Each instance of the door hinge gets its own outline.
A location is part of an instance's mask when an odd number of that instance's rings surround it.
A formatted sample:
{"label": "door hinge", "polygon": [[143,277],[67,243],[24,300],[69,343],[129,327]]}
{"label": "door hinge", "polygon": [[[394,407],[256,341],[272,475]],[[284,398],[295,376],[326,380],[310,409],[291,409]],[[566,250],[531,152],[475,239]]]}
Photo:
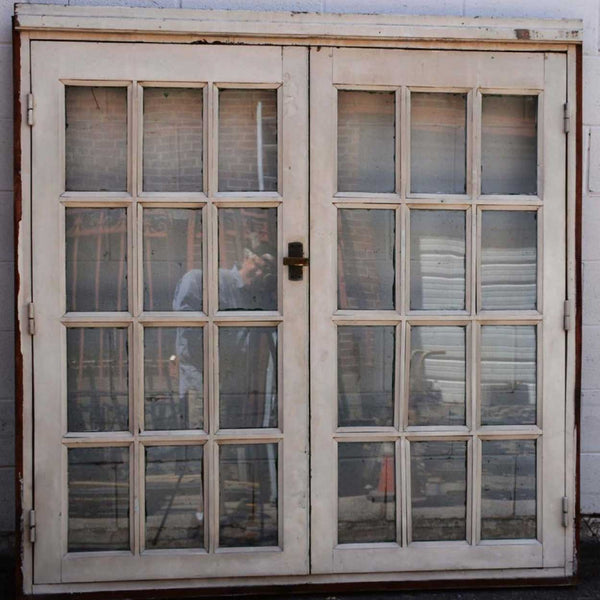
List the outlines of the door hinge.
{"label": "door hinge", "polygon": [[570,106],[568,102],[563,104],[563,112],[564,132],[568,134],[570,130],[571,120]]}
{"label": "door hinge", "polygon": [[571,331],[573,324],[573,300],[564,300],[563,317],[563,326],[565,331]]}
{"label": "door hinge", "polygon": [[32,93],[27,93],[27,123],[30,127],[34,125],[34,98]]}
{"label": "door hinge", "polygon": [[33,302],[28,303],[28,326],[29,334],[33,336],[36,332],[35,311],[35,306]]}
{"label": "door hinge", "polygon": [[568,527],[569,525],[569,500],[566,496],[562,498],[562,514],[563,518],[562,521],[563,527]]}
{"label": "door hinge", "polygon": [[35,510],[31,509],[29,512],[29,541],[34,544],[36,540],[36,519]]}

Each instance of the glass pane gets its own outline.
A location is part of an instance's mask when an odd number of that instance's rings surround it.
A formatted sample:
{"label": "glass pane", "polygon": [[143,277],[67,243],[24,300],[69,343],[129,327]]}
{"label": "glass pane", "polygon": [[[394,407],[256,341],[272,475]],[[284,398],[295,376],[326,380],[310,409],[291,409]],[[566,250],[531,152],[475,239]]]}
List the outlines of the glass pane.
{"label": "glass pane", "polygon": [[481,535],[482,539],[499,539],[536,538],[536,440],[512,440],[508,441],[482,441],[482,506]]}
{"label": "glass pane", "polygon": [[127,275],[127,214],[124,208],[89,209],[85,208],[66,208],[66,311],[124,311],[128,309]]}
{"label": "glass pane", "polygon": [[278,398],[277,393],[278,370],[277,351],[278,336],[276,327],[219,327],[219,404],[220,428],[254,428],[277,427]]}
{"label": "glass pane", "polygon": [[204,354],[203,341],[203,329],[199,327],[146,327],[144,331],[144,412],[145,430],[203,429],[204,396],[203,375]]}
{"label": "glass pane", "polygon": [[395,328],[390,326],[383,327],[350,326],[338,328],[338,423],[339,427],[354,426],[393,426],[394,381]]}
{"label": "glass pane", "polygon": [[278,546],[278,446],[274,443],[268,444],[240,444],[220,446],[219,461],[220,516],[219,545],[223,547],[268,546]]}
{"label": "glass pane", "polygon": [[277,208],[243,208],[239,209],[219,209],[219,310],[277,310],[277,268],[278,264],[277,243]]}
{"label": "glass pane", "polygon": [[481,247],[481,309],[536,309],[537,303],[537,211],[483,211],[482,216]]}
{"label": "glass pane", "polygon": [[467,443],[460,441],[450,442],[414,442],[410,443],[411,474],[412,541],[466,540],[466,532]]}
{"label": "glass pane", "polygon": [[100,327],[96,328],[67,328],[67,397],[68,431],[126,431],[129,427],[128,376],[128,337],[126,328]]}
{"label": "glass pane", "polygon": [[383,443],[338,443],[338,543],[396,542],[396,510],[394,442]]}
{"label": "glass pane", "polygon": [[247,191],[277,191],[278,179],[277,90],[221,89],[219,95],[219,191],[224,192]]}
{"label": "glass pane", "polygon": [[144,88],[143,100],[143,191],[170,192],[201,192],[203,188],[203,90],[199,88]]}
{"label": "glass pane", "polygon": [[537,96],[483,95],[482,103],[482,194],[537,194],[537,115],[538,105]]}
{"label": "glass pane", "polygon": [[536,424],[537,370],[536,362],[537,348],[536,327],[532,325],[516,326],[506,326],[481,326],[481,372],[480,377],[481,393],[481,420],[483,425],[503,425]]}
{"label": "glass pane", "polygon": [[395,192],[395,92],[338,91],[338,190],[344,192]]}
{"label": "glass pane", "polygon": [[125,191],[127,187],[127,89],[123,87],[107,87],[65,86],[66,125],[65,139],[66,149],[66,191]]}
{"label": "glass pane", "polygon": [[466,189],[466,94],[436,93],[419,93],[413,92],[410,96],[411,118],[411,193],[435,193],[464,194]]}
{"label": "glass pane", "polygon": [[203,307],[202,256],[202,216],[201,209],[171,209],[158,208],[143,210],[144,276],[144,309],[157,311],[184,310],[201,311]]}
{"label": "glass pane", "polygon": [[460,310],[465,308],[466,244],[466,213],[462,211],[440,210],[410,210],[410,309],[415,310]]}
{"label": "glass pane", "polygon": [[395,214],[394,210],[340,209],[338,213],[338,305],[340,309],[394,309],[395,269]]}
{"label": "glass pane", "polygon": [[411,347],[409,385],[409,404],[408,421],[409,425],[433,426],[438,425],[465,425],[466,385],[465,347],[466,331],[465,327],[412,326],[411,331]]}
{"label": "glass pane", "polygon": [[145,503],[146,549],[173,548],[204,548],[204,542],[203,454],[203,446],[157,446],[145,448]]}
{"label": "glass pane", "polygon": [[129,449],[125,447],[108,447],[106,448],[86,448],[68,449],[68,552],[111,550],[130,550],[129,494]]}

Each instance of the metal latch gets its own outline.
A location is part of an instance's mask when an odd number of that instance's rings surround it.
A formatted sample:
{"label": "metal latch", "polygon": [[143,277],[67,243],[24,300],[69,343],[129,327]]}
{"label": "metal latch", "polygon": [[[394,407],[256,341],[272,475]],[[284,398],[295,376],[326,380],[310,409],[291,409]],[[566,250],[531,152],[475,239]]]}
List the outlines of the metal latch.
{"label": "metal latch", "polygon": [[36,540],[36,519],[35,510],[31,509],[29,512],[29,541],[34,544]]}
{"label": "metal latch", "polygon": [[303,246],[302,242],[290,242],[288,245],[288,256],[283,258],[283,264],[289,267],[288,276],[289,280],[294,281],[299,281],[303,279],[303,267],[309,267],[309,258],[304,256]]}

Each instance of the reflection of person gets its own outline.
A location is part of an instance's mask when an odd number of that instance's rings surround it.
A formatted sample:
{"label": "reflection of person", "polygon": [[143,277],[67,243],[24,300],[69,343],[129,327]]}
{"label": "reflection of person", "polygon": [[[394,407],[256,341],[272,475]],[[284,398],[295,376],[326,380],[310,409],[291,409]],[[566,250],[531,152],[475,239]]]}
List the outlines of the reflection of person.
{"label": "reflection of person", "polygon": [[[275,259],[266,247],[262,247],[255,250],[244,248],[241,266],[235,265],[230,269],[219,269],[219,310],[274,310],[277,306]],[[179,392],[181,399],[189,392],[202,393],[203,372],[201,340],[197,328],[180,326],[177,330],[176,343],[176,361],[179,365]],[[201,311],[203,307],[203,270],[193,269],[185,273],[177,285],[172,305],[174,311]]]}
{"label": "reflection of person", "polygon": [[[245,247],[241,266],[234,265],[231,269],[219,269],[219,310],[276,310],[276,288],[275,261],[273,255],[267,252],[258,253]],[[203,273],[201,269],[194,269],[187,272],[178,283],[173,301],[173,311],[201,311],[203,304],[202,298],[203,292]]]}

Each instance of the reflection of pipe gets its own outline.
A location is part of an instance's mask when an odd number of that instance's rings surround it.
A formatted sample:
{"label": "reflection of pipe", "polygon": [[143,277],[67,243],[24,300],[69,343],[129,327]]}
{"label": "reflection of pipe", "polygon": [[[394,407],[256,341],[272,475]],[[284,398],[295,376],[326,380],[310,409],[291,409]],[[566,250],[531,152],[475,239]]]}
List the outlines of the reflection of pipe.
{"label": "reflection of pipe", "polygon": [[410,369],[410,385],[411,389],[417,389],[414,385],[415,380],[423,383],[425,379],[424,372],[424,360],[430,356],[439,355],[446,355],[446,350],[433,350],[429,351],[421,350],[413,350],[411,354],[411,366],[414,359],[415,361],[415,367]]}
{"label": "reflection of pipe", "polygon": [[263,155],[263,147],[262,124],[262,102],[258,100],[256,110],[256,123],[257,131],[256,135],[257,145],[257,163],[258,185],[258,191],[264,191]]}

